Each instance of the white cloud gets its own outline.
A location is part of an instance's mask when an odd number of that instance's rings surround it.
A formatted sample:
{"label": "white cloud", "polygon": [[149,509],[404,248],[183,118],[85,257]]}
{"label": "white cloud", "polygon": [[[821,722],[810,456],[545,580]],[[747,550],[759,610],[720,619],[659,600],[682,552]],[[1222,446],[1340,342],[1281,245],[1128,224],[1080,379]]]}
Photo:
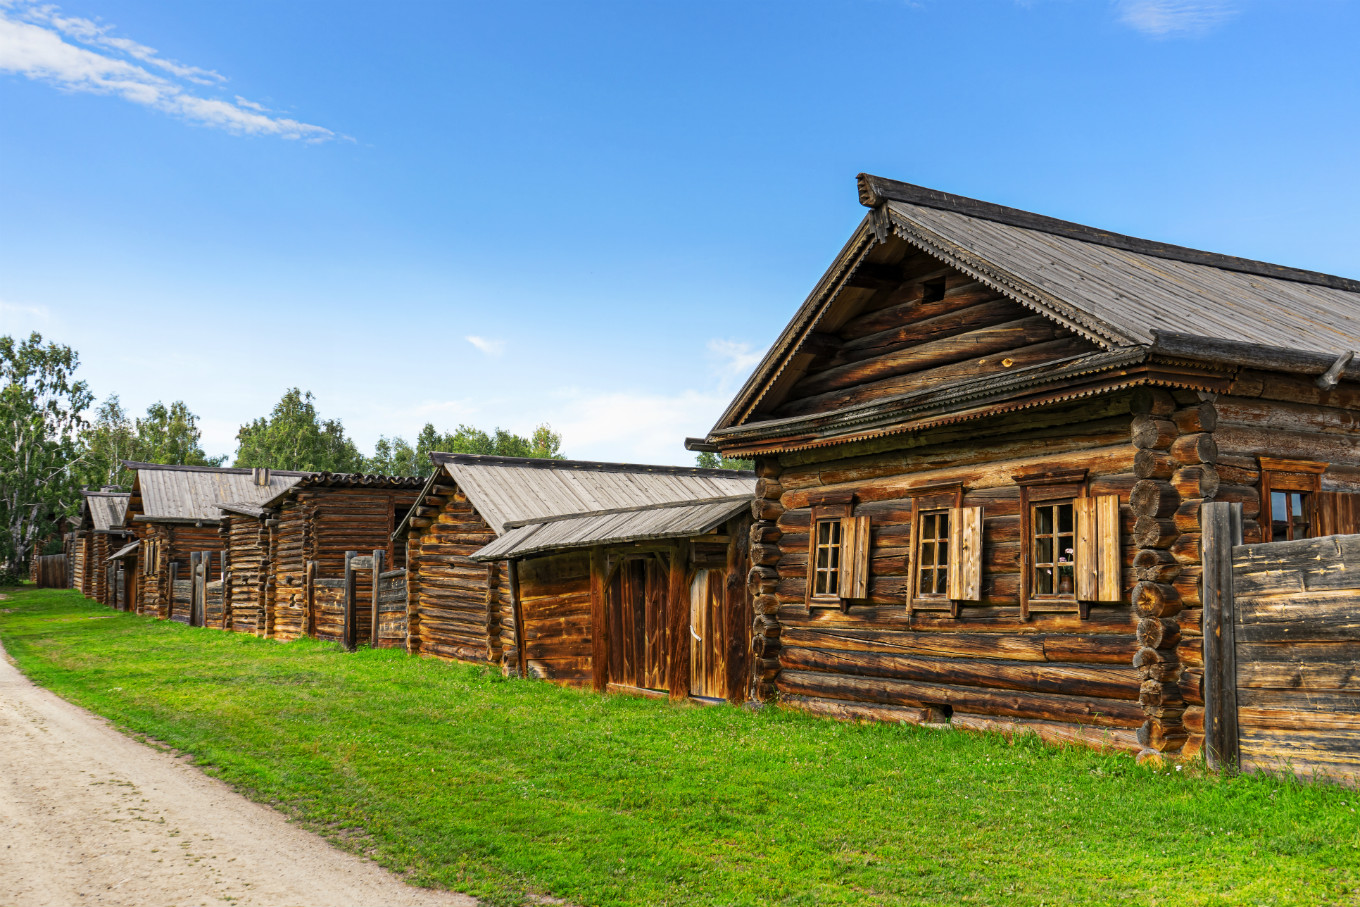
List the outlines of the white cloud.
{"label": "white cloud", "polygon": [[1237,11],[1228,0],[1116,0],[1119,21],[1141,33],[1158,38],[1193,35],[1206,33],[1234,16]]}
{"label": "white cloud", "polygon": [[564,449],[572,458],[647,463],[693,465],[694,455],[682,449],[685,436],[701,435],[708,430],[729,401],[728,394],[686,390],[674,395],[651,394],[620,391],[591,394],[570,392],[547,420],[562,436]]}
{"label": "white cloud", "polygon": [[474,335],[468,335],[465,339],[484,354],[490,356],[498,356],[503,353],[506,343],[502,340],[493,340]]}
{"label": "white cloud", "polygon": [[46,306],[15,303],[0,299],[0,334],[22,332],[38,328],[46,329],[53,319],[50,311]]}
{"label": "white cloud", "polygon": [[764,357],[765,351],[753,348],[749,343],[722,339],[711,339],[707,345],[708,353],[716,360],[718,377],[722,386],[727,387],[745,380]]}
{"label": "white cloud", "polygon": [[[62,90],[114,95],[188,120],[240,134],[266,135],[317,142],[341,137],[329,129],[272,114],[259,105],[241,99],[227,100],[203,96],[185,84],[212,85],[225,80],[218,73],[161,58],[153,48],[107,34],[111,29],[88,20],[59,16],[57,7],[0,3],[0,70],[55,85]],[[128,58],[153,66],[174,78],[158,75]]]}

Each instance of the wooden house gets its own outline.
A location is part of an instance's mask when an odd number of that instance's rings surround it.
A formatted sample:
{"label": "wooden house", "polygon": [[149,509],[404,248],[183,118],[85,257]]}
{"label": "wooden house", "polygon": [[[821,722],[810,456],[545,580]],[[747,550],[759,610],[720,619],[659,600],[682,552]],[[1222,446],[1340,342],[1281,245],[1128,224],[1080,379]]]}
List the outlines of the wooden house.
{"label": "wooden house", "polygon": [[[394,542],[393,535],[425,484],[424,478],[354,474],[320,473],[303,477],[261,504],[257,516],[236,506],[229,525],[233,555],[232,590],[233,611],[242,615],[242,629],[247,628],[245,601],[250,601],[253,614],[263,613],[266,622],[256,630],[271,638],[292,639],[302,635],[340,641],[343,627],[342,597],[333,585],[344,581],[348,553],[370,556],[377,550],[388,567],[399,568],[405,566],[405,551]],[[371,629],[371,576],[358,576],[350,592],[359,602],[354,643],[367,645]],[[264,570],[246,567],[247,562],[265,564]]]}
{"label": "wooden house", "polygon": [[219,505],[229,503],[257,503],[275,498],[307,473],[245,468],[201,467],[125,462],[124,466],[137,474],[128,501],[126,524],[137,536],[137,548],[119,555],[136,554],[135,600],[138,613],[189,621],[189,594],[176,585],[188,583],[191,556],[211,552],[214,562],[205,566],[220,576],[223,567],[221,555],[225,547],[218,530],[222,512]]}
{"label": "wooden house", "polygon": [[1197,751],[1203,736],[1201,504],[1216,501],[1241,502],[1247,542],[1354,531],[1360,476],[1360,285],[1358,281],[1143,240],[863,174],[858,195],[869,212],[709,435],[690,446],[754,459],[759,478],[751,550],[756,694],[825,714],[1037,732],[1046,738],[1164,753]]}
{"label": "wooden house", "polygon": [[125,544],[132,534],[124,526],[129,494],[113,487],[105,487],[98,491],[83,491],[80,526],[86,536],[81,567],[81,592],[87,597],[114,608],[122,591],[121,581],[122,575],[119,565],[109,563],[111,555]]}
{"label": "wooden house", "polygon": [[435,453],[437,470],[422,490],[420,501],[397,531],[406,544],[409,651],[501,666],[504,672],[602,688],[610,682],[689,695],[689,678],[678,675],[691,661],[684,645],[691,589],[698,582],[704,611],[697,619],[718,625],[705,639],[722,650],[695,656],[708,692],[728,693],[723,671],[742,656],[725,657],[729,643],[744,653],[746,643],[723,632],[731,608],[745,607],[741,591],[728,588],[727,577],[740,574],[744,539],[731,531],[748,505],[754,476],[725,470]]}

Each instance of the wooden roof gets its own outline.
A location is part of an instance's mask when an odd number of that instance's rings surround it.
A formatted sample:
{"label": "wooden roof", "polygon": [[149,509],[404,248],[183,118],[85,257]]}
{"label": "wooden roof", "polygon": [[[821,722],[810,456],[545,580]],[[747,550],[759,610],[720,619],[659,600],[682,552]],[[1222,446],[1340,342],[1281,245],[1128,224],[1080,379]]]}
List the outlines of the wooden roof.
{"label": "wooden roof", "polygon": [[89,519],[89,524],[94,531],[106,532],[122,529],[130,497],[129,492],[83,491],[83,506]]}
{"label": "wooden roof", "polygon": [[531,554],[637,541],[693,537],[706,533],[750,507],[754,486],[753,482],[744,494],[701,501],[683,501],[545,518],[507,527],[506,533],[473,555],[471,559],[484,561],[523,557]]}
{"label": "wooden roof", "polygon": [[282,499],[306,489],[321,488],[368,488],[376,490],[401,489],[418,490],[426,484],[426,478],[421,476],[389,476],[377,474],[345,473],[320,472],[305,474],[299,480],[280,491],[274,498],[261,502],[265,507],[277,505]]}
{"label": "wooden roof", "polygon": [[[1017,378],[1037,387],[1054,368],[1065,376],[1121,367],[1161,354],[1222,363],[1253,364],[1318,375],[1337,362],[1340,376],[1360,381],[1360,361],[1338,362],[1349,351],[1360,350],[1360,281],[1145,240],[861,173],[858,179],[860,201],[872,208],[706,439],[736,452],[735,435],[754,433],[759,424],[778,432],[824,437],[825,414],[809,419],[771,419],[757,413],[799,378],[799,353],[848,287],[873,270],[873,250],[890,242],[904,242],[1098,345],[1105,353],[1043,366]],[[934,412],[1006,391],[1006,382],[986,382],[972,389],[966,379],[905,401],[882,401],[891,407],[925,404]],[[950,399],[955,389],[964,393],[958,402]]]}
{"label": "wooden roof", "polygon": [[123,466],[137,472],[132,495],[139,503],[135,518],[143,521],[196,522],[215,523],[221,519],[220,503],[263,503],[274,498],[309,473],[271,470],[266,484],[255,484],[255,470],[248,468],[223,468],[153,464],[125,461]]}
{"label": "wooden roof", "polygon": [[[754,473],[715,469],[440,453],[433,453],[430,458],[454,481],[497,534],[504,533],[508,524],[550,517],[753,494]],[[442,473],[437,471],[428,484],[439,482]],[[406,529],[404,520],[398,534]]]}

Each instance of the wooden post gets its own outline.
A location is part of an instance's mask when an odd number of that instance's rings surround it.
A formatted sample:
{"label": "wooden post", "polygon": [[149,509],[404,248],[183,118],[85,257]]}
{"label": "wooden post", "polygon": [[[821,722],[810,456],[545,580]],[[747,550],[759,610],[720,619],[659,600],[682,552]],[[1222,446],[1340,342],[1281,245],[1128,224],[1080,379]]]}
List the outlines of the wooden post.
{"label": "wooden post", "polygon": [[691,680],[691,608],[688,583],[690,543],[686,540],[671,546],[668,576],[667,608],[671,649],[668,660],[668,689],[671,701],[689,699]]}
{"label": "wooden post", "polygon": [[527,663],[519,582],[518,575],[518,560],[510,560],[507,565],[508,578],[510,591],[519,674],[520,678],[527,678]]}
{"label": "wooden post", "polygon": [[356,575],[352,565],[353,558],[357,556],[357,551],[346,551],[345,556],[343,612],[343,628],[342,637],[344,647],[349,651],[354,651],[356,647],[356,629],[357,617],[356,612],[357,602]]}
{"label": "wooden post", "polygon": [[372,553],[373,560],[372,567],[370,648],[379,648],[379,619],[380,597],[380,576],[383,570],[385,551],[381,549],[375,549]]}
{"label": "wooden post", "polygon": [[1238,763],[1240,751],[1237,719],[1235,621],[1232,556],[1233,548],[1243,542],[1243,505],[1239,503],[1214,502],[1203,505],[1202,546],[1204,695],[1205,709],[1205,758],[1211,768],[1232,767]]}
{"label": "wooden post", "polygon": [[313,636],[314,630],[315,586],[316,561],[307,561],[304,570],[303,614],[301,624],[301,636]]}
{"label": "wooden post", "polygon": [[607,614],[607,568],[604,551],[598,545],[590,551],[590,597],[592,636],[592,670],[593,688],[598,692],[605,692],[609,677],[610,631]]}

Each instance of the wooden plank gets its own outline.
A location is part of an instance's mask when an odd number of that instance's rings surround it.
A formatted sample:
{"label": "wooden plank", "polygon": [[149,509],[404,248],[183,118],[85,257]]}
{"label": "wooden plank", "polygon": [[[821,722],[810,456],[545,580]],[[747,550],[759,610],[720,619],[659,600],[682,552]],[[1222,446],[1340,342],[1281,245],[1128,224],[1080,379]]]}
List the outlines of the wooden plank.
{"label": "wooden plank", "polygon": [[1099,495],[1094,498],[1095,502],[1098,545],[1098,567],[1097,602],[1117,602],[1121,600],[1123,585],[1120,528],[1120,499],[1118,495]]}
{"label": "wooden plank", "polygon": [[379,619],[381,600],[381,578],[385,551],[381,549],[375,549],[369,559],[372,576],[371,586],[370,647],[378,647],[380,634]]}
{"label": "wooden plank", "polygon": [[1321,592],[1360,589],[1360,535],[1349,535],[1245,546],[1234,554],[1235,586],[1240,596],[1252,596],[1283,592]]}
{"label": "wooden plank", "polygon": [[357,589],[356,574],[352,563],[357,553],[353,551],[347,551],[345,555],[342,641],[345,648],[350,651],[354,651],[356,647],[356,633]]}
{"label": "wooden plank", "polygon": [[958,507],[950,509],[949,561],[947,575],[947,597],[956,602],[968,602],[980,600],[982,596],[983,532],[983,507]]}
{"label": "wooden plank", "polygon": [[869,516],[842,517],[841,556],[841,565],[838,594],[843,599],[862,600],[868,597],[868,587],[871,529]]}
{"label": "wooden plank", "polygon": [[1101,559],[1099,525],[1095,498],[1085,497],[1074,500],[1074,513],[1076,524],[1076,532],[1074,557],[1075,561],[1074,571],[1077,600],[1086,602],[1099,600]]}
{"label": "wooden plank", "polygon": [[1202,535],[1203,641],[1206,762],[1213,768],[1236,765],[1240,757],[1237,709],[1236,636],[1234,622],[1232,549],[1241,539],[1241,503],[1211,503],[1204,506]]}
{"label": "wooden plank", "polygon": [[589,570],[589,591],[591,624],[593,635],[591,651],[592,659],[592,685],[597,692],[605,692],[609,679],[609,667],[611,652],[611,630],[607,614],[606,565],[604,551],[598,547],[590,549]]}

